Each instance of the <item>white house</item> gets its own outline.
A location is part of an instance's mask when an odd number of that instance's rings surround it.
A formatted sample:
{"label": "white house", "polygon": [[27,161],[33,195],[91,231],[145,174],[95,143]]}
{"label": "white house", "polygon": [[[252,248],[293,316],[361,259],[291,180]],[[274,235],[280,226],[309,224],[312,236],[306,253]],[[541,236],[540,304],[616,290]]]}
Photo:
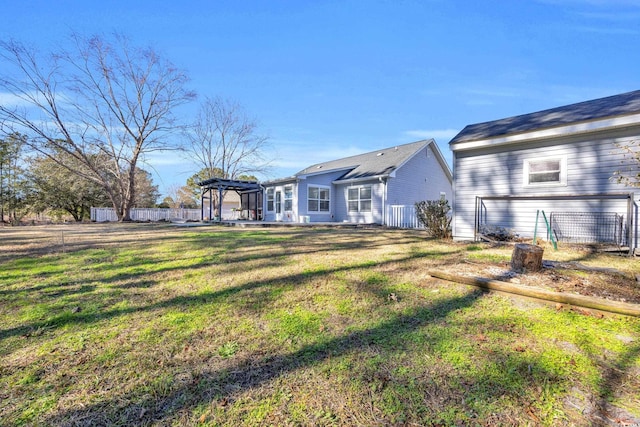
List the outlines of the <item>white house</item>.
{"label": "white house", "polygon": [[620,147],[628,144],[637,148],[640,137],[640,90],[519,116],[466,126],[449,144],[453,154],[454,197],[453,202],[453,234],[456,239],[475,239],[479,234],[502,228],[511,230],[522,236],[533,236],[538,218],[538,233],[547,238],[545,217],[550,224],[553,237],[561,241],[589,243],[605,243],[633,249],[638,247],[638,219],[639,189],[618,183],[614,175],[619,169],[637,176],[639,165],[625,156]]}
{"label": "white house", "polygon": [[431,139],[392,147],[354,156],[312,165],[290,177],[262,183],[264,190],[264,217],[265,221],[302,222],[345,222],[387,225],[386,213],[391,205],[413,205],[418,201],[452,197],[452,176],[449,168],[435,142]]}

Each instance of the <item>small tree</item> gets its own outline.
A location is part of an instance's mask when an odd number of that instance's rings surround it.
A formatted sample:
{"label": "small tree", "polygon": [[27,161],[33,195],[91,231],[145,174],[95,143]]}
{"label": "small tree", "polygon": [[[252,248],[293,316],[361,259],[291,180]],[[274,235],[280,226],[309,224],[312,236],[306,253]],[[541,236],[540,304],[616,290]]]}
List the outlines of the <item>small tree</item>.
{"label": "small tree", "polygon": [[446,239],[452,238],[450,208],[448,201],[444,200],[437,200],[435,201],[423,201],[415,203],[416,214],[420,223],[425,226],[426,230],[430,237]]}
{"label": "small tree", "polygon": [[139,208],[152,208],[156,206],[157,201],[160,196],[158,186],[154,184],[152,175],[148,171],[138,168],[137,167],[135,174],[135,196],[134,207]]}
{"label": "small tree", "polygon": [[[90,215],[90,207],[95,206],[106,206],[110,204],[110,200],[102,187],[71,172],[57,162],[46,156],[30,158],[28,177],[33,186],[34,192],[31,205],[32,210],[37,213],[49,210],[68,213],[78,222],[82,221]],[[60,152],[58,157],[65,157],[65,153]],[[72,159],[66,159],[67,162],[72,163]],[[76,165],[79,169],[82,165]]]}

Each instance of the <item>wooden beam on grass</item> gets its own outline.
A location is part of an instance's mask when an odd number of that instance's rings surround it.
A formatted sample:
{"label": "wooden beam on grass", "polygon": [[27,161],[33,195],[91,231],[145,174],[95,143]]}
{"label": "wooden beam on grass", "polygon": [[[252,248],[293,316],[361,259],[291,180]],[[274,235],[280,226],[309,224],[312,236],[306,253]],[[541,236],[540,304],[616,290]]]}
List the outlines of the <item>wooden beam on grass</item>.
{"label": "wooden beam on grass", "polygon": [[429,271],[426,273],[433,277],[457,283],[475,286],[488,290],[503,292],[564,304],[571,305],[635,317],[640,317],[640,304],[636,304],[607,300],[601,298],[579,295],[562,293],[549,291],[542,289],[513,284],[501,281],[478,277],[461,276],[437,271]]}

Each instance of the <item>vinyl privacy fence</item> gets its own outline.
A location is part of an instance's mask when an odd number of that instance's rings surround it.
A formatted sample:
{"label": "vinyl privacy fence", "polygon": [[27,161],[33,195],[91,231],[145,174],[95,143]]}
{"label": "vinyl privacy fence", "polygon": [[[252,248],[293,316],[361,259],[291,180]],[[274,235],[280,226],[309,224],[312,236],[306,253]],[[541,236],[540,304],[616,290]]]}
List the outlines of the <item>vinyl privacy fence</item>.
{"label": "vinyl privacy fence", "polygon": [[[133,208],[131,211],[131,219],[134,221],[174,221],[178,220],[185,221],[199,221],[201,218],[201,209],[182,209],[160,208]],[[117,221],[117,216],[113,208],[101,208],[91,207],[91,221],[98,222],[113,222]]]}
{"label": "vinyl privacy fence", "polygon": [[[192,221],[199,221],[201,218],[201,209],[178,209],[156,208],[135,208],[131,210],[131,218],[135,221],[173,221],[177,220]],[[416,213],[415,206],[411,205],[389,205],[387,208],[386,225],[390,227],[409,229],[423,229],[424,227],[418,220]],[[117,217],[113,208],[101,208],[91,207],[91,221],[98,222],[113,222],[117,221]]]}

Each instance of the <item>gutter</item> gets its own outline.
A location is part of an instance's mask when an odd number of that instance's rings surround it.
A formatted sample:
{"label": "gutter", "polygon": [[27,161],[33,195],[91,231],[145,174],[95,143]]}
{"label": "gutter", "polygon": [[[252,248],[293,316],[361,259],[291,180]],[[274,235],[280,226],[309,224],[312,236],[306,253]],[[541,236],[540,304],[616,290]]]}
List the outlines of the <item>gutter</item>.
{"label": "gutter", "polygon": [[522,132],[500,135],[477,139],[458,141],[455,138],[449,142],[450,151],[454,152],[526,142],[536,141],[554,138],[567,137],[581,135],[596,132],[627,128],[637,126],[640,122],[640,114],[629,115],[596,120],[571,123],[546,128],[530,129]]}
{"label": "gutter", "polygon": [[351,184],[363,182],[379,180],[381,182],[393,176],[390,174],[385,174],[383,175],[378,175],[359,178],[345,179],[340,179],[332,181],[332,184],[336,185],[347,184]]}

